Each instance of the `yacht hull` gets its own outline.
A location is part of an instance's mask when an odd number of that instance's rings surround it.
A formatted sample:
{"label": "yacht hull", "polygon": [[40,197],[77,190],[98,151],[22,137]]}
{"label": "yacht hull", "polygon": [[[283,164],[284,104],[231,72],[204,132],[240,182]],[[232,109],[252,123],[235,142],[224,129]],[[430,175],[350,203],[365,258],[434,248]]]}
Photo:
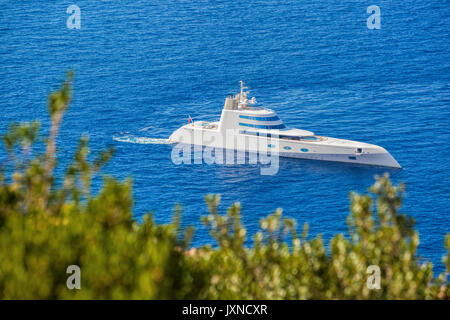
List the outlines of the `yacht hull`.
{"label": "yacht hull", "polygon": [[225,132],[216,129],[214,130],[198,128],[192,125],[186,125],[177,130],[170,136],[169,141],[174,144],[183,144],[200,146],[214,148],[234,150],[243,152],[264,153],[277,154],[282,157],[286,157],[315,160],[330,161],[396,168],[401,168],[400,164],[383,148],[379,146],[355,141],[324,137],[318,137],[317,141],[292,141],[268,137],[257,136],[253,136],[237,133],[240,131],[233,130]]}
{"label": "yacht hull", "polygon": [[387,152],[385,153],[369,154],[357,155],[356,157],[354,153],[342,154],[333,154],[319,153],[310,155],[302,153],[280,153],[280,156],[284,157],[288,157],[304,159],[317,160],[339,162],[358,164],[364,165],[377,166],[396,168],[400,169],[401,167],[395,159]]}

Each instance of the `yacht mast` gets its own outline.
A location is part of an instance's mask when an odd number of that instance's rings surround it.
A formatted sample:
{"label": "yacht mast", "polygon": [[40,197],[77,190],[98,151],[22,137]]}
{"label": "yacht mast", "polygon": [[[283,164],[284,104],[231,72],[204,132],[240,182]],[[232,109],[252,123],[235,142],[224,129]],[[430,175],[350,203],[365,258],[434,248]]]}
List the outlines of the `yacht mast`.
{"label": "yacht mast", "polygon": [[246,89],[248,89],[249,88],[244,86],[244,83],[241,79],[240,81],[240,87],[241,85],[239,104],[241,107],[245,107],[247,104],[247,92],[243,91]]}

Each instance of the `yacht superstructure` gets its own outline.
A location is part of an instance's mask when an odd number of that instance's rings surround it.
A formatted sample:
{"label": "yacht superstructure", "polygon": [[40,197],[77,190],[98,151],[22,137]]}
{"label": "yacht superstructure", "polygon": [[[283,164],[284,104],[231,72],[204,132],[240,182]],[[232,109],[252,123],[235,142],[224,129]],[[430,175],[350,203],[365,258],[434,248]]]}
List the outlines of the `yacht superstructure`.
{"label": "yacht superstructure", "polygon": [[170,143],[180,143],[249,152],[268,152],[285,157],[353,163],[397,168],[401,168],[398,162],[383,148],[376,145],[360,142],[316,135],[312,132],[300,129],[286,127],[275,111],[267,108],[250,106],[256,104],[255,97],[249,100],[247,88],[241,80],[241,91],[237,94],[226,98],[219,122],[192,121],[173,132],[169,139]]}

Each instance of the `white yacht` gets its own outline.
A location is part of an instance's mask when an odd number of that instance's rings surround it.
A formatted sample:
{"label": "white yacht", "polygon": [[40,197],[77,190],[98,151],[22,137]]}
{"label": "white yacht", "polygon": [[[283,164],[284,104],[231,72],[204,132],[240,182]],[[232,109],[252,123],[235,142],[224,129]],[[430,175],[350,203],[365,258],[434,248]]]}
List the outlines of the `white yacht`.
{"label": "white yacht", "polygon": [[219,122],[191,121],[190,116],[188,123],[175,131],[169,138],[169,143],[179,143],[223,149],[231,149],[239,151],[260,153],[265,152],[285,157],[352,163],[397,168],[401,168],[398,162],[383,148],[376,145],[360,142],[316,135],[310,131],[287,127],[274,111],[268,108],[251,106],[257,103],[254,97],[250,101],[247,97],[249,92],[241,80],[241,88],[240,93],[226,98]]}

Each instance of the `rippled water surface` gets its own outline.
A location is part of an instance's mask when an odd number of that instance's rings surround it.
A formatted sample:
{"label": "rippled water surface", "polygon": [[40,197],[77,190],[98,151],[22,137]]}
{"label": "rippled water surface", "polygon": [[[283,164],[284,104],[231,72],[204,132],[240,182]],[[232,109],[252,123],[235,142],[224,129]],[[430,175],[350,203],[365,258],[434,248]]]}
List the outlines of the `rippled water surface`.
{"label": "rippled water surface", "polygon": [[[75,138],[84,133],[90,134],[93,151],[97,151],[109,144],[115,145],[116,155],[105,170],[118,178],[133,177],[136,219],[150,210],[161,224],[170,221],[175,203],[182,203],[184,210],[184,223],[197,226],[194,246],[212,241],[198,219],[207,212],[203,196],[208,193],[221,193],[223,209],[236,201],[241,201],[244,222],[251,236],[258,227],[259,219],[281,207],[286,215],[310,223],[311,237],[321,233],[327,239],[337,232],[346,232],[345,219],[349,211],[348,191],[365,192],[376,174],[382,174],[384,169],[291,159],[281,159],[279,173],[274,176],[262,176],[258,166],[174,165],[171,160],[171,147],[163,143],[151,143],[155,138],[166,139],[174,129],[186,123],[188,115],[209,120],[219,117],[225,96],[237,90],[239,80],[245,80],[260,103],[276,110],[287,125],[313,131],[321,135],[357,140],[381,145],[391,153],[405,169],[391,173],[395,182],[406,182],[407,192],[402,211],[415,217],[421,240],[419,254],[442,268],[443,238],[449,231],[449,150],[450,6],[447,0],[413,1],[280,1],[270,0],[248,1],[78,1],[82,16],[82,30],[66,29],[66,10],[72,1],[0,1],[0,131],[4,132],[11,121],[42,120],[44,129],[49,129],[46,114],[46,96],[60,82],[67,68],[73,68],[76,73],[74,101],[65,119],[60,139],[60,163],[66,164],[74,150]],[[373,4],[380,6],[382,19],[381,31],[366,28],[367,7]],[[124,136],[140,137],[142,143],[112,140]]]}

